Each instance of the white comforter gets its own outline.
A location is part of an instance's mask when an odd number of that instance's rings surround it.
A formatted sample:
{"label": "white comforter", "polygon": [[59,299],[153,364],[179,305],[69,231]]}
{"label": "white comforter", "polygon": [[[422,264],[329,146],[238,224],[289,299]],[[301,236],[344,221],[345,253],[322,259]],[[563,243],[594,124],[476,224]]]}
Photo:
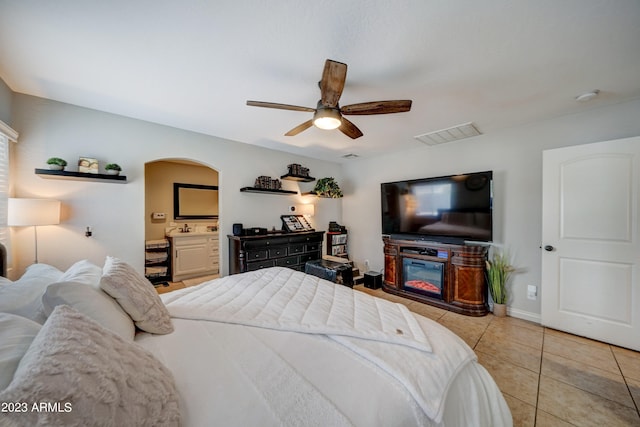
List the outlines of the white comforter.
{"label": "white comforter", "polygon": [[[173,318],[222,322],[317,335],[326,336],[371,362],[393,377],[399,386],[405,389],[415,403],[434,424],[441,423],[445,409],[445,397],[458,373],[475,360],[475,353],[458,338],[440,325],[423,318],[419,320],[402,305],[379,299],[324,280],[285,268],[276,267],[244,274],[229,276],[209,283],[164,295],[163,299]],[[225,346],[237,347],[239,358],[236,362],[242,365],[243,374],[252,376],[254,385],[266,377],[283,382],[289,388],[298,390],[298,407],[306,414],[314,410],[324,419],[341,425],[350,423],[336,421],[343,415],[329,403],[323,404],[307,382],[296,379],[286,364],[278,363],[278,357],[268,357],[269,363],[264,362],[264,354],[259,361],[252,357],[250,340],[243,341],[241,333],[238,340],[225,341]],[[304,402],[305,396],[314,403]]]}

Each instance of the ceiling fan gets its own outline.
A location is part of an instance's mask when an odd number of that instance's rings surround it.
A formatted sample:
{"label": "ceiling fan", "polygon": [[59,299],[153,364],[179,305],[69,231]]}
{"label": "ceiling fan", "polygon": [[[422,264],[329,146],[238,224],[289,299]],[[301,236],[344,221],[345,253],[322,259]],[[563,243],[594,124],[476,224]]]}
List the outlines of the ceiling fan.
{"label": "ceiling fan", "polygon": [[294,136],[314,125],[322,129],[338,129],[353,140],[360,137],[364,134],[350,121],[342,115],[367,115],[397,113],[410,111],[412,100],[404,100],[376,101],[348,105],[340,107],[338,102],[344,88],[346,78],[347,64],[327,59],[324,68],[322,78],[318,84],[321,92],[321,98],[318,102],[316,108],[305,107],[285,104],[256,101],[247,101],[247,106],[252,106],[314,113],[313,118],[295,127],[284,135],[289,136]]}

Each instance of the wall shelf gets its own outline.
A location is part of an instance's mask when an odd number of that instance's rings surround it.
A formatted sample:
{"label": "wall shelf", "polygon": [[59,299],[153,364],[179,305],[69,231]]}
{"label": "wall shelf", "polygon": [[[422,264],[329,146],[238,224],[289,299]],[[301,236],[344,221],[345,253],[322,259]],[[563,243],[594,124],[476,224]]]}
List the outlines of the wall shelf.
{"label": "wall shelf", "polygon": [[297,194],[297,191],[283,190],[271,189],[267,189],[252,187],[244,187],[240,189],[241,192],[260,193],[279,194],[284,195],[284,194],[288,195]]}
{"label": "wall shelf", "polygon": [[127,177],[122,175],[95,174],[70,171],[42,169],[35,169],[35,174],[45,179],[58,179],[65,180],[88,181],[96,181],[118,183],[127,183]]}
{"label": "wall shelf", "polygon": [[301,182],[310,182],[315,181],[315,178],[309,176],[290,174],[286,174],[279,177],[284,180],[289,180]]}

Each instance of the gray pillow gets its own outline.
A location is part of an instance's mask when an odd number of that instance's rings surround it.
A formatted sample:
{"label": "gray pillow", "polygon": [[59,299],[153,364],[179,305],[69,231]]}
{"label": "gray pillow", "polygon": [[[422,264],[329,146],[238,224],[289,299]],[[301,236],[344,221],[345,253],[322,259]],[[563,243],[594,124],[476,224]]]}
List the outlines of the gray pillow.
{"label": "gray pillow", "polygon": [[132,320],[119,304],[103,291],[90,285],[74,282],[58,282],[48,286],[46,291],[42,298],[44,312],[48,317],[57,305],[68,305],[91,318],[104,327],[119,335],[126,340],[133,341],[135,333],[135,327]]}
{"label": "gray pillow", "polygon": [[152,284],[128,264],[116,258],[108,256],[106,259],[100,284],[100,288],[116,300],[132,319],[137,327],[148,332],[158,334],[165,334],[173,332],[173,326],[169,313]]}
{"label": "gray pillow", "polygon": [[5,313],[0,313],[0,391],[7,387],[13,378],[16,368],[37,334],[40,331],[41,325],[29,319],[16,315]]}
{"label": "gray pillow", "polygon": [[41,425],[70,426],[102,425],[109,426],[179,426],[181,421],[179,397],[171,372],[148,352],[138,345],[120,338],[69,306],[62,305],[56,307],[39,332],[19,364],[12,382],[0,395],[0,402],[56,403],[58,411],[41,411],[13,412],[1,414],[8,425],[29,426]]}

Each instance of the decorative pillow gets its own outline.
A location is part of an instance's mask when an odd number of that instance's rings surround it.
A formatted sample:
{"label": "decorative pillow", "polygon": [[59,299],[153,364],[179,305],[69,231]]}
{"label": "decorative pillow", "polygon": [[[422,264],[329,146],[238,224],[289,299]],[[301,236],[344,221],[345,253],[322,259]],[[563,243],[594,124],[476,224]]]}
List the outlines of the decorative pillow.
{"label": "decorative pillow", "polygon": [[30,319],[41,324],[46,320],[41,300],[47,286],[59,280],[64,273],[54,267],[46,264],[33,264],[27,268],[22,277],[17,281],[0,286],[0,312],[10,313]]}
{"label": "decorative pillow", "polygon": [[121,337],[132,342],[135,334],[135,327],[132,320],[114,299],[101,290],[87,284],[72,282],[59,282],[49,285],[42,299],[45,315],[49,316],[56,306],[61,305],[68,305],[94,320],[99,324],[117,334]]}
{"label": "decorative pillow", "polygon": [[[55,308],[20,362],[10,386],[0,393],[0,402],[25,402],[30,410],[1,414],[9,425],[32,426],[38,425],[71,426],[103,425],[116,426],[180,426],[179,396],[171,372],[150,353],[135,343],[127,342],[69,306],[62,305]],[[57,405],[57,411],[32,411],[32,406],[44,404]]]}
{"label": "decorative pillow", "polygon": [[0,390],[5,389],[9,384],[13,378],[16,368],[37,334],[41,330],[41,325],[29,319],[15,315],[6,313],[0,313]]}
{"label": "decorative pillow", "polygon": [[128,264],[116,258],[108,256],[106,259],[100,284],[101,289],[114,298],[133,320],[137,327],[150,333],[165,334],[173,332],[173,326],[168,311],[151,283]]}
{"label": "decorative pillow", "polygon": [[67,269],[59,280],[61,282],[71,282],[84,283],[98,288],[102,273],[102,268],[85,259],[77,262]]}

